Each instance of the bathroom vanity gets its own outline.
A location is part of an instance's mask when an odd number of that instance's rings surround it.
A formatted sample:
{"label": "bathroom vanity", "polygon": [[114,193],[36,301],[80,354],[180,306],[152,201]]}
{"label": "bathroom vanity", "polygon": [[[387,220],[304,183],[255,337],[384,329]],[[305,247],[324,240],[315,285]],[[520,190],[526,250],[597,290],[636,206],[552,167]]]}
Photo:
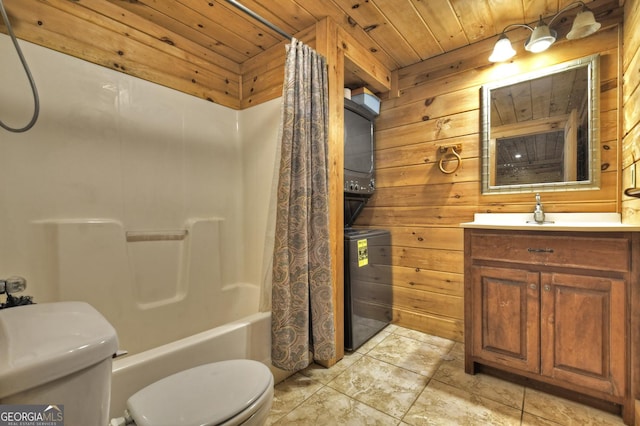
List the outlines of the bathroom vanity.
{"label": "bathroom vanity", "polygon": [[465,371],[470,374],[486,369],[504,373],[513,378],[533,381],[544,389],[568,396],[572,394],[604,408],[621,407],[624,420],[629,425],[633,420],[634,387],[632,371],[636,369],[637,323],[637,315],[632,308],[632,299],[637,298],[638,268],[631,259],[640,251],[638,228],[583,215],[579,221],[568,221],[560,213],[543,225],[530,223],[531,214],[519,215],[494,214],[489,219],[476,215],[476,221],[462,225],[465,229]]}

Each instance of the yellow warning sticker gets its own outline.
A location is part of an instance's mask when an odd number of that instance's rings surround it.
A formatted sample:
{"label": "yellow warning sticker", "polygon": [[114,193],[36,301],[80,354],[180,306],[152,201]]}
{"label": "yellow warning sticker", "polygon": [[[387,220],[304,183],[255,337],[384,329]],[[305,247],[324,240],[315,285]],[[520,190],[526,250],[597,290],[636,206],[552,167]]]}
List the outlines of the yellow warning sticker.
{"label": "yellow warning sticker", "polygon": [[368,252],[367,241],[368,240],[364,239],[362,240],[358,240],[357,242],[358,254],[358,266],[361,267],[368,265]]}

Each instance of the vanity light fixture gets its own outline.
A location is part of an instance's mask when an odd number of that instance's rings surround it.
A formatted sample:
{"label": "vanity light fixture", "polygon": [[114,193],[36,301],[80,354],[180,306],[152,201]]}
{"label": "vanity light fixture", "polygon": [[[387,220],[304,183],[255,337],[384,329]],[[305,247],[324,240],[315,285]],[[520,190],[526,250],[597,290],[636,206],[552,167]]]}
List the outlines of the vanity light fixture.
{"label": "vanity light fixture", "polygon": [[553,44],[557,38],[557,32],[550,27],[559,16],[566,11],[577,6],[582,7],[576,16],[571,29],[566,38],[570,40],[586,37],[596,32],[601,27],[600,23],[596,22],[593,12],[581,1],[577,1],[566,6],[553,16],[547,25],[541,16],[537,24],[534,28],[526,24],[510,24],[503,29],[490,57],[488,61],[495,62],[503,62],[513,57],[516,53],[505,33],[508,30],[514,27],[523,27],[529,29],[532,33],[525,42],[525,50],[535,53],[543,52]]}

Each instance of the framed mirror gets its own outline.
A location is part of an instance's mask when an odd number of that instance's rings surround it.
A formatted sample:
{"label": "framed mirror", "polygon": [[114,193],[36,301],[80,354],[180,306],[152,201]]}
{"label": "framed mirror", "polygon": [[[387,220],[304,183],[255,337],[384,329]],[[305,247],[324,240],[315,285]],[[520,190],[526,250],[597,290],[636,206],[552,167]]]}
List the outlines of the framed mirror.
{"label": "framed mirror", "polygon": [[481,92],[482,184],[482,194],[597,189],[600,183],[599,138],[599,55],[594,55],[483,85]]}

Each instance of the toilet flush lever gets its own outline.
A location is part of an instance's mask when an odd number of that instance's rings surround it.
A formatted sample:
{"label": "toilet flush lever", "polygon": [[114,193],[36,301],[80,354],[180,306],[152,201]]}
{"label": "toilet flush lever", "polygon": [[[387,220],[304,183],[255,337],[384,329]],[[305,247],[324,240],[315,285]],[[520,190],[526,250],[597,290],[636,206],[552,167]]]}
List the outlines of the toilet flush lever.
{"label": "toilet flush lever", "polygon": [[13,276],[4,280],[0,280],[0,295],[5,293],[10,294],[20,292],[26,290],[26,279],[17,276]]}
{"label": "toilet flush lever", "polygon": [[115,354],[112,355],[112,359],[113,357],[114,359],[119,357],[124,356],[128,354],[128,351],[126,350],[117,350]]}

